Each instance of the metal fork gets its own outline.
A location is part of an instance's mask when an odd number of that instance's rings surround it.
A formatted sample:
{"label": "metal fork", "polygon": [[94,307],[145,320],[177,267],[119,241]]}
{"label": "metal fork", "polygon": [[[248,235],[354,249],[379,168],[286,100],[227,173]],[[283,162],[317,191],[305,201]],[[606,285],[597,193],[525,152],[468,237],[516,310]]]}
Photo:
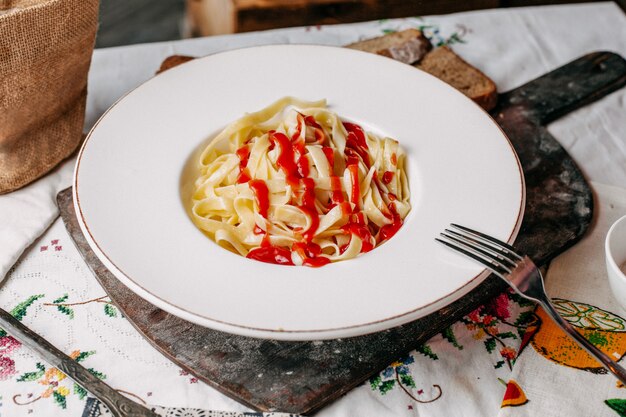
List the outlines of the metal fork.
{"label": "metal fork", "polygon": [[521,296],[538,303],[561,328],[582,347],[600,362],[623,383],[626,384],[626,370],[584,338],[570,323],[561,317],[551,302],[545,291],[543,277],[538,268],[529,257],[518,254],[513,247],[495,238],[457,224],[450,224],[451,228],[440,234],[442,239],[436,238],[437,241],[477,261],[506,282]]}
{"label": "metal fork", "polygon": [[81,365],[58,349],[45,339],[31,330],[6,311],[0,308],[0,327],[41,356],[46,361],[60,370],[104,403],[114,417],[160,417],[157,413],[123,396],[91,373]]}

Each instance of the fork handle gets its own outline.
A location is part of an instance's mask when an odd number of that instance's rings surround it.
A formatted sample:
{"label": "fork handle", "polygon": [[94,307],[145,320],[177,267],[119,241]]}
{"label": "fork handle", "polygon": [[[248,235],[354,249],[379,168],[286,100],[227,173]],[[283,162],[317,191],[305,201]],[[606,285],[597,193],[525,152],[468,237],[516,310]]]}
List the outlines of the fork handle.
{"label": "fork handle", "polygon": [[538,300],[540,304],[556,323],[564,330],[583,348],[591,355],[596,358],[599,362],[624,384],[626,385],[626,369],[619,365],[611,358],[592,344],[584,337],[567,321],[561,317],[547,297]]}
{"label": "fork handle", "polygon": [[71,358],[58,349],[45,339],[28,328],[6,311],[0,308],[0,326],[19,341],[37,353],[50,364],[56,367],[87,390],[106,405],[114,417],[158,417],[158,415],[149,409],[128,399],[113,389]]}

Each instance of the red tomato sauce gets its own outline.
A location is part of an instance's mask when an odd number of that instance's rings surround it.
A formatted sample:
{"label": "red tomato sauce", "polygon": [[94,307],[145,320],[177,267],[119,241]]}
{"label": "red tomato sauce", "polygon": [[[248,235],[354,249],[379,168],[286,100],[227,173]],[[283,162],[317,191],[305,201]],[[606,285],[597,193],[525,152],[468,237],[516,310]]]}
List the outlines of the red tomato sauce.
{"label": "red tomato sauce", "polygon": [[[360,206],[359,163],[361,162],[369,169],[371,165],[365,133],[360,126],[347,122],[342,123],[348,133],[346,140],[345,158],[352,185],[350,190],[344,190],[341,178],[334,175],[334,151],[330,146],[325,146],[328,139],[323,130],[313,117],[298,114],[296,132],[289,138],[284,134],[273,131],[269,131],[270,151],[277,145],[279,150],[277,165],[284,174],[287,182],[292,188],[296,206],[310,219],[310,226],[305,230],[296,231],[303,239],[293,244],[291,249],[272,245],[268,234],[259,227],[255,225],[254,234],[264,234],[260,247],[251,250],[248,254],[248,258],[264,262],[285,265],[294,265],[291,256],[294,251],[302,260],[303,266],[318,267],[328,264],[330,260],[322,254],[322,248],[312,241],[319,226],[319,214],[316,205],[315,180],[309,177],[310,171],[310,164],[306,154],[305,141],[300,137],[305,136],[308,143],[321,145],[330,167],[330,203],[324,210],[340,205],[343,214],[348,216],[348,222],[341,227],[344,233],[358,237],[362,242],[361,253],[370,252],[375,246],[375,235],[379,243],[392,237],[402,225],[402,220],[396,210],[394,203],[381,207],[385,216],[390,219],[391,223],[380,228],[372,223],[367,224],[367,219]],[[248,146],[245,145],[236,151],[240,161],[238,183],[247,182],[253,191],[260,214],[267,219],[269,207],[269,191],[264,180],[250,179],[247,167],[250,152]],[[393,179],[394,173],[386,170],[381,179],[383,184],[389,184]],[[378,176],[374,175],[370,186],[377,187],[381,195],[384,195]],[[389,199],[393,201],[397,199],[395,195],[387,193]],[[343,254],[349,245],[343,245],[339,251]],[[391,157],[392,164],[396,165],[396,154]],[[302,127],[309,130],[302,136]],[[348,196],[348,202],[344,196],[344,191]]]}
{"label": "red tomato sauce", "polygon": [[389,239],[395,235],[402,225],[403,221],[397,212],[395,208],[395,203],[390,203],[388,207],[391,213],[392,217],[392,223],[384,226],[380,228],[379,235],[379,239],[381,242]]}
{"label": "red tomato sauce", "polygon": [[260,213],[266,220],[268,216],[269,202],[269,191],[264,180],[255,179],[248,182],[249,187],[254,191],[255,197],[256,202],[259,209],[259,215]]}
{"label": "red tomato sauce", "polygon": [[382,178],[382,182],[387,185],[388,184],[392,181],[394,176],[394,172],[388,171],[387,171],[383,174]]}
{"label": "red tomato sauce", "polygon": [[244,145],[236,151],[236,155],[240,158],[239,169],[239,174],[237,180],[239,184],[248,182],[251,178],[247,166],[250,154],[250,150],[248,145]]}
{"label": "red tomato sauce", "polygon": [[246,255],[246,258],[252,259],[263,262],[284,265],[294,265],[291,259],[291,252],[289,249],[273,246],[269,246],[267,247],[261,247],[253,249]]}

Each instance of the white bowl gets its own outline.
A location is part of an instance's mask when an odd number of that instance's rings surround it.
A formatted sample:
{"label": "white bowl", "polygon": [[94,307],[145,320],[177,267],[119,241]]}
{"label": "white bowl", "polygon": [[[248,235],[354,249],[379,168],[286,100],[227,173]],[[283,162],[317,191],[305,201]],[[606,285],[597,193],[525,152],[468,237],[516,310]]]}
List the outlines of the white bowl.
{"label": "white bowl", "polygon": [[626,269],[626,216],[623,216],[612,225],[608,232],[605,243],[606,262],[609,281],[610,286],[619,305],[626,311],[626,275],[624,272]]}
{"label": "white bowl", "polygon": [[[160,74],[124,97],[104,115],[89,134],[78,157],[74,180],[74,201],[81,228],[97,256],[128,288],[157,306],[184,319],[214,329],[247,336],[289,340],[311,340],[348,337],[384,330],[432,313],[473,290],[486,275],[479,265],[437,244],[434,238],[451,222],[461,223],[512,243],[523,218],[525,199],[523,173],[514,149],[498,125],[470,99],[443,82],[408,65],[373,54],[342,48],[306,45],[274,45],[228,51],[192,61]],[[191,154],[225,125],[286,95],[312,100],[325,97],[334,112],[373,131],[398,139],[407,153],[412,209],[400,231],[387,243],[350,261],[332,263],[321,268],[291,267],[257,262],[228,252],[206,237],[190,220],[181,199],[181,177]]]}

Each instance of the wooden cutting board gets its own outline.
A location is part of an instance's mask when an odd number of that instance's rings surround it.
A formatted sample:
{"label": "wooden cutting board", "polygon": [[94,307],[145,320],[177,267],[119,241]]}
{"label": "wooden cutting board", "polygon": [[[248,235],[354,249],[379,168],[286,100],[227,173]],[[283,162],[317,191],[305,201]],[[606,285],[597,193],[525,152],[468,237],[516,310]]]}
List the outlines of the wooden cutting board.
{"label": "wooden cutting board", "polygon": [[[468,295],[435,313],[411,323],[379,333],[347,339],[318,342],[289,342],[248,338],[215,331],[184,321],[150,304],[127,289],[105,268],[90,249],[79,229],[72,203],[71,188],[58,194],[58,202],[63,220],[78,249],[102,286],[116,305],[143,336],[173,362],[230,397],[257,410],[311,413],[339,397],[506,288],[503,282],[493,275]],[[521,229],[515,245],[542,265],[578,241],[585,232],[592,219],[593,203],[592,192],[575,163],[545,128],[546,124],[577,108],[600,98],[626,84],[626,61],[617,55],[605,51],[586,55],[518,88],[499,96],[499,104],[491,113],[512,141],[523,166],[527,190],[526,210]]]}

